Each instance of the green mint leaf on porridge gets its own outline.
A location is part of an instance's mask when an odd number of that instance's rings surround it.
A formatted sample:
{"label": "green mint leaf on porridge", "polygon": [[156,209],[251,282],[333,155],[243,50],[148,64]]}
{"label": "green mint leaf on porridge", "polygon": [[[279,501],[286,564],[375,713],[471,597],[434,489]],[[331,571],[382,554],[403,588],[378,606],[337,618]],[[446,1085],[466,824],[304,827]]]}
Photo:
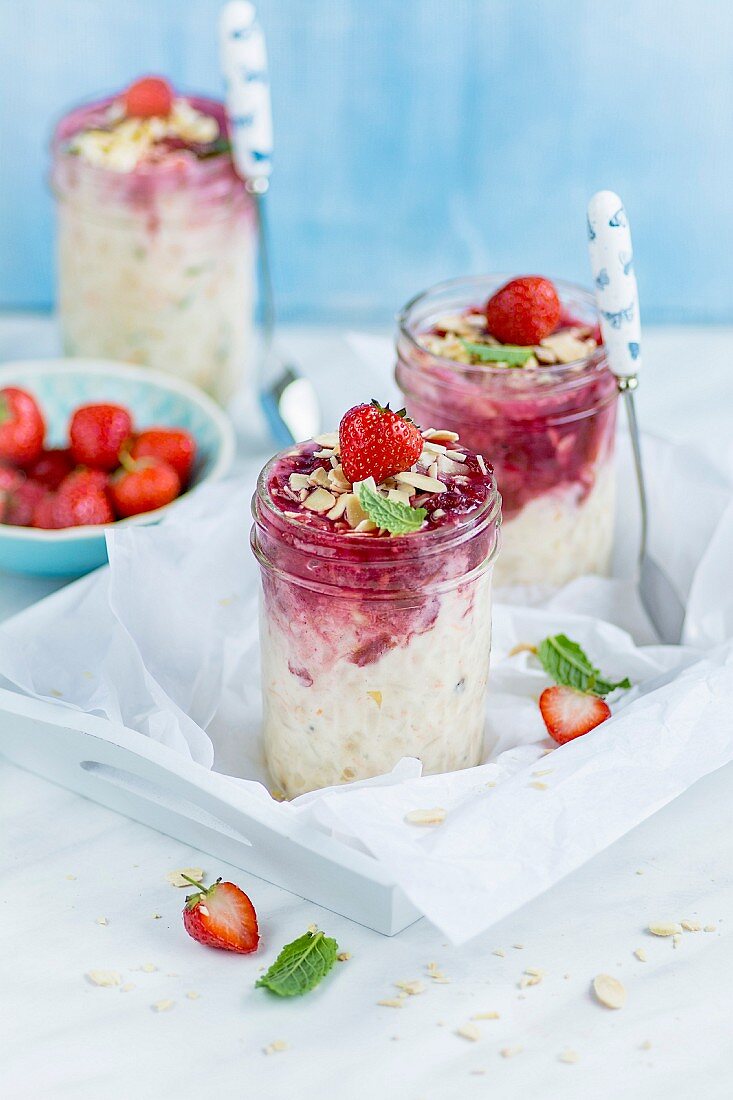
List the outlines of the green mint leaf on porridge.
{"label": "green mint leaf on porridge", "polygon": [[523,347],[508,345],[494,346],[461,340],[463,347],[472,355],[484,362],[505,363],[509,366],[523,366],[532,356],[535,350],[531,347]]}
{"label": "green mint leaf on porridge", "polygon": [[559,684],[571,687],[585,693],[602,697],[619,688],[628,689],[632,686],[628,678],[615,682],[603,678],[599,670],[594,667],[579,644],[572,641],[563,633],[543,639],[537,650],[537,655],[547,674]]}
{"label": "green mint leaf on porridge", "polygon": [[363,482],[359,486],[358,497],[362,508],[373,522],[379,527],[387,530],[392,534],[404,534],[419,530],[427,515],[427,511],[422,508],[416,508],[402,502],[388,499]]}
{"label": "green mint leaf on porridge", "polygon": [[284,947],[277,958],[264,975],[255,983],[255,987],[264,987],[280,997],[299,996],[315,988],[329,972],[335,963],[338,950],[338,946],[335,940],[326,936],[323,931],[308,931],[302,936]]}

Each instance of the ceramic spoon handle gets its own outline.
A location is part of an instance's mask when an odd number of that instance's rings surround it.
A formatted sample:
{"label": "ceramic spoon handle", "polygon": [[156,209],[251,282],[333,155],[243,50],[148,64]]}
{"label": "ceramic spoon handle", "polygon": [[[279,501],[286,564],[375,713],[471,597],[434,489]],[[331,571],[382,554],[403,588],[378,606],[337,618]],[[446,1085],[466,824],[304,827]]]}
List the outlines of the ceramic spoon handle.
{"label": "ceramic spoon handle", "polygon": [[633,254],[629,224],[625,209],[619,196],[610,191],[599,191],[590,199],[587,214],[590,260],[596,298],[601,316],[601,328],[610,368],[620,380],[638,376],[641,366],[641,345],[638,291],[633,265]]}
{"label": "ceramic spoon handle", "polygon": [[248,0],[229,0],[222,9],[220,20],[221,63],[227,89],[227,112],[230,124],[233,157],[237,170],[252,191],[261,194],[266,192],[272,167],[273,133],[266,47],[263,31],[257,19],[254,5]]}

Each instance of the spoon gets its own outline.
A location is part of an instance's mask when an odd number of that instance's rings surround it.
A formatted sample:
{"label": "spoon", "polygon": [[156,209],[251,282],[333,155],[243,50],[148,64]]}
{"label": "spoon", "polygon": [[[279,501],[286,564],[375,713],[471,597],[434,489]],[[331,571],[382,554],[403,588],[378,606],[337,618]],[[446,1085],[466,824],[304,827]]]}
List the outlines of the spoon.
{"label": "spoon", "polygon": [[318,401],[312,383],[301,375],[293,364],[284,363],[274,351],[275,312],[265,200],[269,187],[272,164],[273,135],[266,47],[263,31],[257,19],[254,4],[247,0],[229,0],[222,9],[220,20],[221,63],[227,89],[227,114],[231,133],[233,162],[255,204],[257,212],[262,338],[257,384],[259,400],[272,434],[278,444],[285,446],[310,438],[318,433],[320,425]]}
{"label": "spoon", "polygon": [[685,615],[684,607],[668,576],[648,553],[649,512],[642,462],[639,430],[634,399],[641,363],[641,334],[638,291],[633,265],[633,254],[628,217],[621,199],[613,192],[605,190],[595,193],[588,206],[587,223],[591,266],[602,334],[609,367],[618,380],[618,388],[625,402],[640,502],[641,522],[638,579],[641,601],[661,640],[666,643],[679,644]]}

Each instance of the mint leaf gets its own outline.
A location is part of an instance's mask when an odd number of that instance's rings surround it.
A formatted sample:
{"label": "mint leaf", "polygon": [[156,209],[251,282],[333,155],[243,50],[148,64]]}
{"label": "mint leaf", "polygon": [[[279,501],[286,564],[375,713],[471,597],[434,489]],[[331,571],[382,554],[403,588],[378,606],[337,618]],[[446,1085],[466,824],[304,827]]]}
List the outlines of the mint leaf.
{"label": "mint leaf", "polygon": [[323,931],[308,932],[283,948],[277,958],[264,975],[255,983],[255,987],[265,987],[275,994],[282,997],[299,996],[315,988],[332,968],[336,960],[338,946],[335,940],[326,936]]}
{"label": "mint leaf", "polygon": [[549,676],[559,684],[572,687],[582,692],[602,697],[619,688],[628,689],[632,686],[628,678],[615,682],[604,679],[598,669],[594,667],[578,643],[571,641],[563,633],[544,639],[538,647],[537,656]]}
{"label": "mint leaf", "polygon": [[428,512],[422,508],[416,508],[398,501],[389,500],[362,482],[359,487],[358,496],[360,504],[371,520],[379,527],[387,530],[392,534],[403,534],[419,530]]}
{"label": "mint leaf", "polygon": [[494,346],[474,343],[466,340],[461,340],[463,347],[470,353],[484,362],[503,362],[510,366],[523,366],[534,353],[534,348],[508,345]]}

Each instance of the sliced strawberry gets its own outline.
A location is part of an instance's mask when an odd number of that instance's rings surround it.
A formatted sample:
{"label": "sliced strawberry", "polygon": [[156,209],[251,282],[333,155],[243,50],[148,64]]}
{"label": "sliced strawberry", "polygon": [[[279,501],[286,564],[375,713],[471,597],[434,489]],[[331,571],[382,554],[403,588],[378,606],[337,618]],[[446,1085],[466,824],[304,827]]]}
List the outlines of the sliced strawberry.
{"label": "sliced strawberry", "polygon": [[610,709],[604,700],[592,695],[588,695],[566,686],[555,685],[543,691],[539,700],[539,704],[543,719],[550,735],[558,744],[563,744],[590,731],[611,716]]}
{"label": "sliced strawberry", "polygon": [[235,884],[218,879],[212,886],[206,888],[188,879],[196,888],[197,892],[187,897],[183,913],[184,928],[193,938],[204,945],[238,953],[250,953],[256,950],[259,942],[259,933],[256,913],[248,896]]}
{"label": "sliced strawberry", "polygon": [[405,414],[405,409],[396,412],[373,402],[353,407],[342,418],[339,428],[340,456],[344,474],[353,483],[372,477],[378,485],[391,475],[409,470],[419,457],[423,447],[423,439],[417,427]]}

